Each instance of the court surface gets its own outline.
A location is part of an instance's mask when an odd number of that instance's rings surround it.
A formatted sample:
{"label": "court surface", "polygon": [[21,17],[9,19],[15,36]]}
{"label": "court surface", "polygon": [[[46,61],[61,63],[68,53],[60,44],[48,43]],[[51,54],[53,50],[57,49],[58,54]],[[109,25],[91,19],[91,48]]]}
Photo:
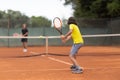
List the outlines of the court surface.
{"label": "court surface", "polygon": [[[69,68],[71,64],[71,62],[68,57],[69,51],[71,47],[64,47],[60,46],[62,47],[49,47],[48,55],[46,56],[44,52],[45,52],[45,47],[29,47],[28,50],[30,50],[26,53],[23,53],[21,47],[6,48],[1,47],[0,50],[0,80],[120,80],[120,46],[111,46],[113,47],[105,46],[85,46],[80,49],[78,55],[77,59],[79,63],[84,69],[84,70],[83,74],[72,74]],[[61,55],[62,54],[64,55]]]}

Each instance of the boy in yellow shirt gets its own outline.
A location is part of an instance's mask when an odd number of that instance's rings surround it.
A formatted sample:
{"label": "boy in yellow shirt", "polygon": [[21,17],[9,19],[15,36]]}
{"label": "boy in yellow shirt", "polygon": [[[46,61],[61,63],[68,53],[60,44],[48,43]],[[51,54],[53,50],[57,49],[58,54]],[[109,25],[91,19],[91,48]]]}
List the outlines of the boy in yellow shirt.
{"label": "boy in yellow shirt", "polygon": [[73,45],[69,56],[73,64],[71,67],[72,72],[75,73],[82,73],[83,71],[81,67],[79,65],[76,60],[76,55],[79,49],[83,46],[84,42],[80,31],[77,24],[76,20],[72,17],[71,16],[68,20],[69,30],[67,33],[68,34],[62,35],[61,36],[62,42],[64,43],[70,39],[71,37],[73,40]]}

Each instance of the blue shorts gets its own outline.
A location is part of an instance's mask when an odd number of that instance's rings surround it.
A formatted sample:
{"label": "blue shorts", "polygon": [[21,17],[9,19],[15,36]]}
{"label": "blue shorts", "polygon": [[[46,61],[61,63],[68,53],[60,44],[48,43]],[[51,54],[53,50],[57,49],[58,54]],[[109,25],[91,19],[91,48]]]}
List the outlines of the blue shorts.
{"label": "blue shorts", "polygon": [[84,45],[81,43],[77,44],[73,44],[70,54],[71,55],[73,56],[77,54],[78,50]]}

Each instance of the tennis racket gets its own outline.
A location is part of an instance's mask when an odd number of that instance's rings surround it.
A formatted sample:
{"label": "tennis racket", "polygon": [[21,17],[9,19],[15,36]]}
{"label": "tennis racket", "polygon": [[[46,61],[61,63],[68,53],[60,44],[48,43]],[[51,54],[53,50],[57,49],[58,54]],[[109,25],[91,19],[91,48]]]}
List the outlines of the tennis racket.
{"label": "tennis racket", "polygon": [[60,34],[61,36],[62,34],[62,22],[60,18],[59,17],[55,17],[53,21],[54,27]]}
{"label": "tennis racket", "polygon": [[13,33],[13,37],[17,37],[22,36],[21,34],[17,33]]}

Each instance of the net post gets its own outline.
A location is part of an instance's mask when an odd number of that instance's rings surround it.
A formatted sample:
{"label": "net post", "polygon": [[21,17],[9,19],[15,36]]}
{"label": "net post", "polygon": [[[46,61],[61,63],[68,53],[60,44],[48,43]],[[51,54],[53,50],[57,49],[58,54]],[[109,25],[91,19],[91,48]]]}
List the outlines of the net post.
{"label": "net post", "polygon": [[47,56],[48,54],[48,37],[46,36],[45,40],[46,38],[46,51],[45,52]]}

